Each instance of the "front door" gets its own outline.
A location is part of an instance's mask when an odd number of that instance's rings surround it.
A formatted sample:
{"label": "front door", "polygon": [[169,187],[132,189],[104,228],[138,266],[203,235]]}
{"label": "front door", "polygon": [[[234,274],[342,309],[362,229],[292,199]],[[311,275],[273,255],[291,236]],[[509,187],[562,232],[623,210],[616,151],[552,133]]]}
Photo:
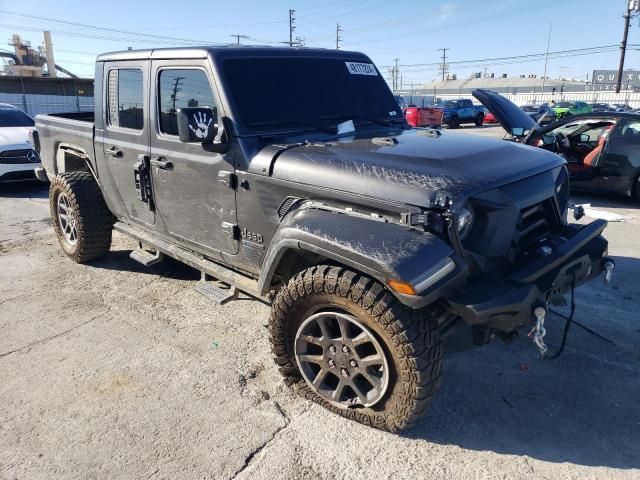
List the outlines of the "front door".
{"label": "front door", "polygon": [[189,60],[173,61],[153,61],[151,68],[154,95],[150,148],[152,179],[156,209],[161,221],[158,228],[164,229],[165,233],[190,244],[195,248],[205,252],[222,252],[234,254],[238,252],[238,242],[236,238],[236,200],[234,186],[231,180],[234,170],[232,151],[222,154],[215,152],[205,144],[180,142],[178,135],[177,110],[190,107],[217,107],[219,119],[222,113],[213,88],[212,76],[207,61]]}
{"label": "front door", "polygon": [[146,225],[154,225],[155,217],[152,203],[145,199],[136,174],[137,164],[147,162],[149,157],[148,94],[149,63],[145,61],[124,61],[109,63],[105,66],[104,79],[106,94],[106,109],[103,150],[106,165],[110,171],[123,203],[129,217]]}

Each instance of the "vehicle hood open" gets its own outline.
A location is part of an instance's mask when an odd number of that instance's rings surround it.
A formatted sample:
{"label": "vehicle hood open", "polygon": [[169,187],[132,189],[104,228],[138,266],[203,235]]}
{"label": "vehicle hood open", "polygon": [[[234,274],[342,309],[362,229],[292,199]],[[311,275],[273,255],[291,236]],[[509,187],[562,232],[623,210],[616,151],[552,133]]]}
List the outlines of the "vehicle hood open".
{"label": "vehicle hood open", "polygon": [[486,107],[495,117],[504,129],[509,133],[515,128],[524,128],[525,131],[531,130],[535,127],[536,123],[531,116],[505,97],[494,91],[483,89],[477,89],[472,91],[472,95]]}
{"label": "vehicle hood open", "polygon": [[439,203],[436,198],[444,195],[455,204],[476,193],[519,180],[556,167],[564,163],[560,157],[545,151],[506,141],[436,130],[407,130],[393,137],[375,138],[345,138],[333,141],[286,145],[277,151],[265,149],[256,156],[269,155],[271,163],[271,174],[274,178],[421,206],[429,206]]}

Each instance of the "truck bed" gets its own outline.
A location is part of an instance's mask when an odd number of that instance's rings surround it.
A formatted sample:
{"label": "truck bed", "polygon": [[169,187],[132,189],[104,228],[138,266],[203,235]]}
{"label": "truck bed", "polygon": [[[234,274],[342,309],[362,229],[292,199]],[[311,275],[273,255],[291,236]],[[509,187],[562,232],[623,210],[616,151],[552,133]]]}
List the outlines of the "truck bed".
{"label": "truck bed", "polygon": [[[39,143],[39,150],[43,166],[50,177],[65,170],[65,162],[72,156],[76,162],[78,157],[87,157],[94,167],[94,112],[72,112],[68,113],[48,114],[35,115],[35,124],[37,131],[37,148]],[[61,147],[73,155],[57,154]]]}

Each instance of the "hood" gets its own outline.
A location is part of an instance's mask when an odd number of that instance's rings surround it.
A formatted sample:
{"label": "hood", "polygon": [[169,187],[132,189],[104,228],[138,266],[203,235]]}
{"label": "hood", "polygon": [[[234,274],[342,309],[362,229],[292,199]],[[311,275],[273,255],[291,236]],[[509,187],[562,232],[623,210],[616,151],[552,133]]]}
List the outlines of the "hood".
{"label": "hood", "polygon": [[8,146],[21,146],[25,149],[25,144],[28,144],[29,132],[35,130],[35,127],[0,127],[0,150],[4,150]]}
{"label": "hood", "polygon": [[564,163],[560,157],[546,151],[507,141],[444,131],[426,130],[406,130],[392,138],[352,138],[323,143],[311,143],[283,146],[276,152],[270,146],[260,152],[254,161],[263,156],[275,157],[272,168],[272,176],[279,179],[424,207],[437,204],[436,195],[446,195],[454,204],[463,202],[469,196],[546,171]]}
{"label": "hood", "polygon": [[477,89],[472,91],[472,95],[479,101],[490,111],[505,130],[511,134],[512,128],[523,128],[526,130],[532,130],[535,126],[535,122],[531,116],[505,97],[495,92],[484,89]]}

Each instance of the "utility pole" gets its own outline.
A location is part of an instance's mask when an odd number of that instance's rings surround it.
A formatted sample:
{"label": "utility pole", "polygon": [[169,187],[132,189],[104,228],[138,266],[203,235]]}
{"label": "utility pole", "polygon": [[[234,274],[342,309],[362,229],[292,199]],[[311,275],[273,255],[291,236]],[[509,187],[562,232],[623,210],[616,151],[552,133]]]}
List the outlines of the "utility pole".
{"label": "utility pole", "polygon": [[229,36],[234,37],[237,39],[237,45],[240,45],[240,40],[241,38],[245,39],[249,38],[249,36],[240,34],[232,34]]}
{"label": "utility pole", "polygon": [[544,94],[544,91],[547,73],[548,58],[550,46],[550,42],[552,29],[552,23],[551,21],[548,35],[547,50],[546,48],[545,60],[544,71],[542,81],[542,86],[541,93]]}
{"label": "utility pole", "polygon": [[622,42],[621,43],[621,53],[617,77],[615,93],[620,93],[625,59],[627,44],[628,35],[630,20],[633,12],[637,13],[640,9],[640,2],[637,0],[628,0],[628,4],[627,6],[626,13],[623,17],[625,20],[625,24]]}
{"label": "utility pole", "polygon": [[293,37],[293,33],[295,30],[295,10],[293,9],[289,9],[289,46],[292,47],[294,42]]}
{"label": "utility pole", "polygon": [[179,76],[175,78],[174,85],[172,89],[173,93],[170,95],[171,105],[170,113],[176,113],[176,109],[177,95],[181,90],[180,84],[184,78]]}
{"label": "utility pole", "polygon": [[336,23],[336,50],[339,50],[340,48],[340,41],[342,40],[341,35],[340,35],[343,30],[340,26],[340,24],[338,23]]}
{"label": "utility pole", "polygon": [[395,66],[393,70],[393,88],[394,94],[398,89],[398,84],[399,68],[398,63],[399,59],[397,57],[395,60]]}
{"label": "utility pole", "polygon": [[450,49],[448,48],[440,48],[442,49],[438,49],[438,50],[443,52],[442,57],[442,63],[440,67],[442,71],[442,79],[443,83],[445,80],[445,76],[447,72],[446,55],[446,51]]}

